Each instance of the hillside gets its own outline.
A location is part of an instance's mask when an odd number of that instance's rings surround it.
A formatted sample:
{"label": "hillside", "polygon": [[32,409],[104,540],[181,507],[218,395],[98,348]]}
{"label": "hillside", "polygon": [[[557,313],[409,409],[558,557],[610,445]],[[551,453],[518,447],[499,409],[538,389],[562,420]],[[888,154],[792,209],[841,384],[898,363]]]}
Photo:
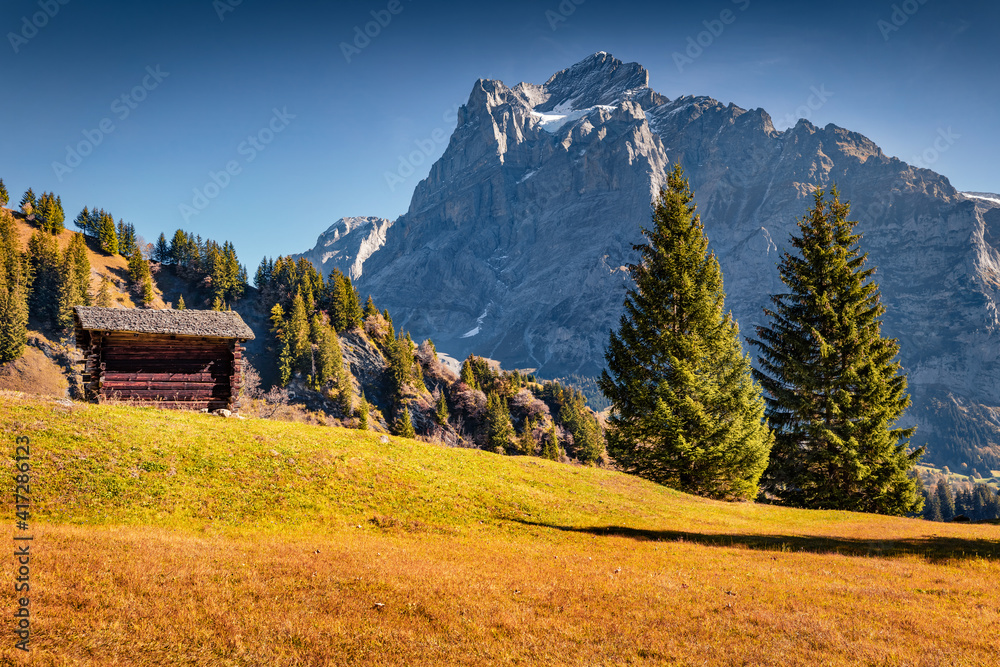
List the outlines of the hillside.
{"label": "hillside", "polygon": [[[506,457],[341,429],[125,407],[76,404],[1,392],[0,425],[6,439],[31,436],[32,532],[39,557],[32,570],[33,650],[35,663],[140,664],[537,664],[992,665],[1000,611],[990,602],[1000,570],[1000,528],[706,501],[608,470],[564,465],[527,457]],[[5,663],[16,660],[10,642],[0,649]],[[4,587],[4,605],[14,608],[12,588]]]}
{"label": "hillside", "polygon": [[[127,259],[119,255],[110,256],[100,251],[94,240],[87,238],[87,252],[91,267],[90,290],[92,295],[96,295],[100,288],[103,276],[107,276],[112,282],[112,297],[115,303],[123,307],[135,307],[127,286],[129,273]],[[36,228],[26,221],[22,213],[9,209],[15,220],[22,252],[27,249],[28,241]],[[74,234],[80,233],[66,228],[58,236],[59,250],[64,252]],[[166,308],[161,293],[153,284],[156,297],[151,306],[158,309]]]}

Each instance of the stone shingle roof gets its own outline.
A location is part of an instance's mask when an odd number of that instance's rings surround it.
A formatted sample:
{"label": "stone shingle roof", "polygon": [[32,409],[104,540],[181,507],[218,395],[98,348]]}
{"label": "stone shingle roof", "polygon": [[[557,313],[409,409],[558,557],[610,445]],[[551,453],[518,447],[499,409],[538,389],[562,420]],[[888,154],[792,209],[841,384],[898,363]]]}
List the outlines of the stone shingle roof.
{"label": "stone shingle roof", "polygon": [[82,330],[119,331],[134,333],[161,334],[251,340],[255,338],[253,331],[246,325],[238,313],[230,311],[223,312],[188,310],[157,310],[91,307],[78,306],[74,309],[78,324]]}

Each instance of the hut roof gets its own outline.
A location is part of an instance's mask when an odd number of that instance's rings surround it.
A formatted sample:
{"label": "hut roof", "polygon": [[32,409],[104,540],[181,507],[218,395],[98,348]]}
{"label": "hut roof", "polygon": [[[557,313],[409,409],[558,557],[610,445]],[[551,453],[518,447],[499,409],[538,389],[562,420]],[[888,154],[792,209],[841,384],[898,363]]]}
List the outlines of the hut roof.
{"label": "hut roof", "polygon": [[238,313],[230,311],[156,310],[89,307],[79,306],[74,308],[77,321],[82,330],[120,331],[134,333],[157,334],[251,340],[255,338],[253,331],[246,325]]}

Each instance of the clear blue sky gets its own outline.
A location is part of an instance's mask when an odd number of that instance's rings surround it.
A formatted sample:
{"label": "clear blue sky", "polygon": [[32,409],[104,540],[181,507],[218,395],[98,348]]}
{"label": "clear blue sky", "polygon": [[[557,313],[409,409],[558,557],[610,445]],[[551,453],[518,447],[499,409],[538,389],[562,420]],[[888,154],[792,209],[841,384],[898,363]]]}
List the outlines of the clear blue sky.
{"label": "clear blue sky", "polygon": [[[262,256],[305,251],[336,218],[353,215],[397,216],[406,211],[413,188],[446,146],[433,138],[454,129],[454,107],[465,102],[477,77],[537,82],[599,50],[648,67],[653,88],[671,98],[686,94],[706,95],[747,108],[766,108],[780,128],[804,114],[817,125],[832,123],[866,134],[889,154],[908,161],[924,156],[960,190],[1000,191],[995,160],[1000,146],[998,77],[1000,8],[995,2],[923,0],[820,3],[732,0],[699,3],[587,0],[487,3],[406,0],[342,3],[295,0],[179,0],[168,2],[115,2],[96,0],[6,0],[0,7],[0,59],[6,96],[0,112],[0,172],[15,202],[28,186],[61,194],[69,220],[85,205],[102,207],[132,223],[147,240],[180,227],[219,241],[232,240],[251,273]],[[401,158],[423,148],[432,156],[392,190],[385,175],[398,170]],[[377,17],[385,23],[366,46],[345,56],[344,46]],[[68,154],[82,143],[83,156]]]}

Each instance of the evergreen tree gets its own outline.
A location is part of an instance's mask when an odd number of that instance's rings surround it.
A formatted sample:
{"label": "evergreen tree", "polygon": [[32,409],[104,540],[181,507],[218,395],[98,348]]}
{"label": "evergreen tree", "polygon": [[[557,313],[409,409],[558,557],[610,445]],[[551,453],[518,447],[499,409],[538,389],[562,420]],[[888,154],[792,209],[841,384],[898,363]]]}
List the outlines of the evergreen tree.
{"label": "evergreen tree", "polygon": [[378,314],[378,310],[375,306],[371,295],[369,295],[366,302],[363,312],[363,317],[366,319],[370,317]]}
{"label": "evergreen tree", "polygon": [[111,292],[111,283],[107,275],[102,275],[102,279],[96,301],[96,306],[105,308],[113,306],[113,302]]}
{"label": "evergreen tree", "polygon": [[945,521],[952,519],[956,514],[956,506],[952,488],[945,478],[941,478],[938,482],[935,489],[935,493],[942,516]]}
{"label": "evergreen tree", "polygon": [[551,460],[559,461],[560,457],[560,447],[557,427],[554,421],[551,424],[547,437],[545,438],[542,453],[542,457]]}
{"label": "evergreen tree", "polygon": [[487,437],[486,444],[488,449],[497,453],[504,453],[512,444],[515,434],[510,418],[509,410],[506,399],[500,392],[491,392],[487,399],[487,408],[486,423]]}
{"label": "evergreen tree", "polygon": [[152,278],[147,275],[142,284],[142,302],[143,306],[148,307],[152,304],[155,299],[155,291],[153,285]]}
{"label": "evergreen tree", "polygon": [[471,356],[463,362],[460,371],[460,380],[474,390],[479,389],[478,383],[474,373],[471,361],[472,357]]}
{"label": "evergreen tree", "polygon": [[628,291],[619,331],[611,334],[607,355],[608,367],[598,383],[613,406],[607,436],[608,451],[625,471],[691,493],[726,499],[754,498],[774,439],[763,420],[764,406],[759,387],[752,381],[750,363],[742,348],[737,325],[724,310],[723,280],[717,259],[708,252],[708,241],[680,165],[674,167],[654,209],[652,230],[642,229],[647,243],[636,247],[642,260],[629,268],[635,286]]}
{"label": "evergreen tree", "polygon": [[167,263],[170,255],[169,250],[169,245],[166,239],[165,234],[161,232],[153,249],[152,256],[154,260],[160,263]]}
{"label": "evergreen tree", "polygon": [[60,234],[64,229],[65,215],[61,203],[61,198],[57,197],[52,193],[47,192],[43,192],[39,198],[35,207],[36,219],[40,228],[54,235]]}
{"label": "evergreen tree", "polygon": [[90,213],[87,207],[85,207],[78,215],[74,221],[75,226],[79,228],[84,235],[92,236],[91,223],[91,218]]}
{"label": "evergreen tree", "polygon": [[533,455],[535,448],[535,443],[532,432],[535,426],[535,421],[527,417],[524,421],[522,432],[518,438],[518,448],[522,454]]}
{"label": "evergreen tree", "polygon": [[186,306],[183,295],[180,295],[178,301],[177,308],[175,309],[180,310],[185,310]]}
{"label": "evergreen tree", "polygon": [[294,368],[294,356],[292,350],[292,346],[284,313],[281,305],[276,303],[272,308],[270,318],[272,326],[271,330],[279,346],[278,364],[279,382],[280,386],[286,387],[291,379]]}
{"label": "evergreen tree", "polygon": [[407,438],[415,438],[415,432],[410,414],[409,409],[404,403],[400,407],[398,416],[393,429],[394,434],[400,437]]}
{"label": "evergreen tree", "polygon": [[36,196],[31,188],[28,188],[26,192],[23,195],[20,201],[20,211],[26,215],[32,214],[37,206]]}
{"label": "evergreen tree", "polygon": [[287,334],[290,346],[294,367],[300,370],[304,367],[310,352],[309,333],[309,323],[304,300],[301,293],[297,293],[293,300],[292,307],[287,325]]}
{"label": "evergreen tree", "polygon": [[0,207],[6,207],[9,202],[9,194],[3,182],[2,178],[0,178]]}
{"label": "evergreen tree", "polygon": [[105,214],[101,216],[100,223],[98,230],[98,237],[101,249],[105,253],[109,255],[115,255],[119,253],[119,248],[117,234],[114,221],[110,215]]}
{"label": "evergreen tree", "polygon": [[926,520],[940,522],[944,520],[939,499],[936,493],[931,493],[926,501],[923,515]]}
{"label": "evergreen tree", "polygon": [[897,359],[898,341],[881,336],[881,318],[885,311],[877,284],[871,279],[876,268],[866,268],[867,255],[858,248],[861,237],[852,231],[856,223],[848,220],[849,204],[841,203],[836,188],[827,202],[823,191],[816,191],[814,208],[797,223],[801,234],[790,239],[798,254],[784,253],[778,271],[791,293],[772,296],[773,309],[765,309],[771,325],[757,328],[758,340],[751,341],[761,352],[760,371],[755,373],[767,393],[768,418],[776,433],[776,442],[764,480],[764,489],[780,503],[810,508],[837,509],[900,515],[919,511],[922,502],[910,473],[924,449],[908,452],[908,441],[915,429],[892,428],[910,403],[906,378]]}
{"label": "evergreen tree", "polygon": [[443,426],[447,425],[449,418],[449,414],[445,392],[439,389],[435,412],[436,418],[439,424]]}
{"label": "evergreen tree", "polygon": [[60,298],[63,280],[62,263],[56,238],[40,230],[35,230],[29,240],[27,257],[30,281],[29,312],[48,326],[55,328],[59,326]]}
{"label": "evergreen tree", "polygon": [[57,322],[59,330],[64,334],[69,334],[74,326],[74,307],[80,305],[90,305],[89,290],[90,265],[82,235],[74,233],[62,259],[59,298],[59,310]]}
{"label": "evergreen tree", "polygon": [[11,361],[20,358],[26,345],[27,335],[28,309],[27,299],[28,283],[19,249],[18,234],[13,218],[7,210],[0,210],[0,363]]}

